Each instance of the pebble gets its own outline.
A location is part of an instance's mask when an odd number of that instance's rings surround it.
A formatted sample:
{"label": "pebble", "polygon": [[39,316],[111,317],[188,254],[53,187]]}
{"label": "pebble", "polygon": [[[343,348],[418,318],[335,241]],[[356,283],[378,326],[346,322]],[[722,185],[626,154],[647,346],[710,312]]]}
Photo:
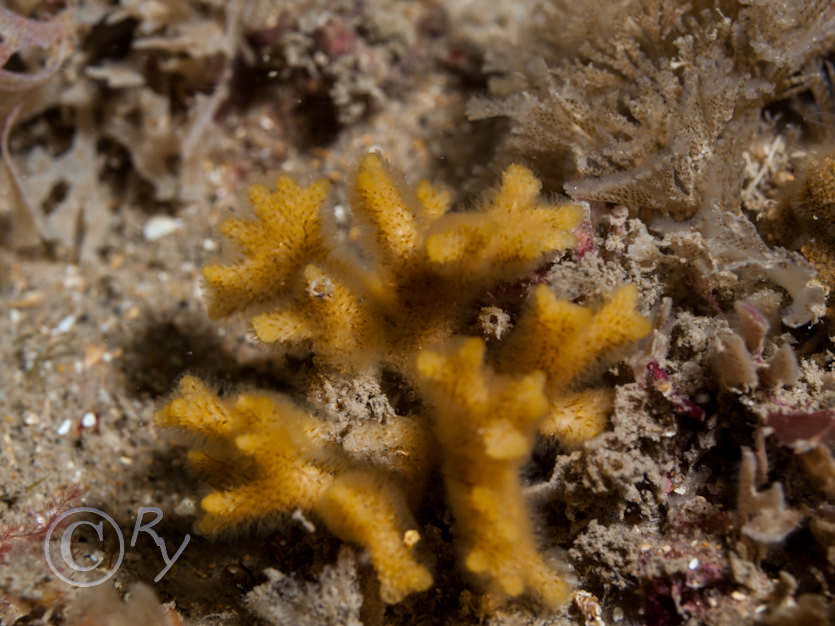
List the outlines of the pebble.
{"label": "pebble", "polygon": [[300,509],[296,509],[291,516],[294,520],[298,521],[307,532],[312,533],[316,531],[315,525],[306,518],[303,513]]}
{"label": "pebble", "polygon": [[180,501],[174,509],[174,513],[179,516],[185,517],[195,515],[196,509],[194,501],[190,498],[185,498]]}
{"label": "pebble", "polygon": [[19,298],[10,302],[10,306],[21,308],[33,308],[38,306],[44,301],[43,292],[37,291],[30,291],[24,294]]}
{"label": "pebble", "polygon": [[70,290],[80,290],[86,287],[85,279],[79,274],[77,269],[73,266],[67,266],[65,273],[65,277],[62,282],[65,289]]}
{"label": "pebble", "polygon": [[51,334],[54,335],[62,334],[68,332],[75,324],[77,318],[73,315],[67,315],[59,321],[56,327],[52,330]]}
{"label": "pebble", "polygon": [[171,234],[175,232],[183,227],[183,223],[181,219],[163,215],[158,215],[150,218],[145,224],[143,228],[143,236],[148,241],[154,241]]}
{"label": "pebble", "polygon": [[71,426],[71,422],[69,419],[65,419],[60,425],[57,429],[57,434],[62,436],[67,434],[69,431]]}

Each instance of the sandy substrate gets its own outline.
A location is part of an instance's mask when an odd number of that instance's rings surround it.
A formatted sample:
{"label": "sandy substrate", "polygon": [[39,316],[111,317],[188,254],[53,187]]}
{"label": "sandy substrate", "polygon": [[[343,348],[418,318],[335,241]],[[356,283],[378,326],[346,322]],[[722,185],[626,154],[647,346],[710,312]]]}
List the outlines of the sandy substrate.
{"label": "sandy substrate", "polygon": [[[294,123],[315,129],[323,121],[317,106],[280,114],[265,100],[231,105],[217,115],[204,151],[189,164],[189,177],[201,180],[193,195],[159,200],[148,181],[117,187],[111,179],[100,181],[112,200],[103,234],[91,255],[64,243],[0,251],[0,626],[32,624],[251,624],[264,623],[399,624],[747,624],[769,617],[777,625],[832,616],[833,556],[823,546],[835,523],[817,532],[809,520],[833,509],[794,452],[758,429],[774,407],[803,405],[832,410],[832,345],[824,323],[792,330],[788,339],[801,357],[799,383],[776,392],[720,393],[711,364],[712,336],[728,328],[732,303],[709,301],[694,283],[694,259],[716,261],[693,239],[672,240],[649,234],[641,223],[594,203],[589,219],[590,253],[550,268],[548,278],[562,297],[595,303],[615,283],[633,281],[643,294],[642,309],[665,335],[600,375],[618,389],[612,429],[602,438],[574,451],[540,441],[525,471],[525,483],[548,560],[567,563],[581,593],[556,613],[544,613],[527,600],[481,616],[472,581],[462,577],[451,546],[453,531],[439,479],[418,517],[439,573],[433,589],[398,606],[385,607],[375,598],[374,573],[360,549],[347,547],[301,513],[211,541],[193,531],[206,486],[185,466],[189,442],[153,425],[153,414],[169,399],[182,375],[197,374],[225,392],[250,388],[282,389],[308,401],[333,422],[367,419],[397,402],[398,383],[310,379],[310,364],[257,344],[243,319],[210,323],[202,301],[201,267],[225,253],[218,225],[235,212],[247,214],[247,186],[288,172],[302,180],[330,178],[334,211],[346,211],[346,183],[359,158],[370,149],[380,150],[414,183],[426,176],[449,187],[464,207],[497,178],[491,156],[507,126],[503,120],[467,121],[468,100],[487,88],[481,69],[484,49],[497,37],[518,42],[526,14],[522,2],[501,9],[489,0],[420,3],[429,17],[442,10],[445,19],[421,29],[402,55],[411,59],[382,81],[382,97],[350,123],[334,123],[334,110],[324,107],[333,132],[300,134]],[[64,511],[85,505],[112,516],[124,539],[123,560],[112,578],[95,592],[61,580],[44,556],[44,542],[50,527]],[[785,487],[798,531],[771,547],[742,537],[738,487],[742,445],[753,448],[760,462],[756,494],[778,481]],[[117,532],[104,525],[102,541],[89,524],[78,531],[72,553],[79,563],[115,564],[120,552]],[[166,564],[152,533],[142,531],[131,546],[138,515],[147,524],[152,506],[163,512],[154,530],[165,540],[169,558],[189,535],[189,542],[165,576],[154,580]],[[779,182],[793,177],[787,157],[756,181],[773,210]],[[48,123],[35,115],[11,137],[20,160]],[[129,609],[101,590],[113,587],[122,594],[137,581],[149,586],[167,613],[140,589]],[[772,155],[752,149],[749,164],[755,176]],[[300,611],[265,614],[275,597]],[[763,126],[759,143],[774,146],[773,128]],[[72,580],[91,580],[100,568]],[[726,294],[724,282],[709,293]],[[61,557],[55,541],[50,554]]]}

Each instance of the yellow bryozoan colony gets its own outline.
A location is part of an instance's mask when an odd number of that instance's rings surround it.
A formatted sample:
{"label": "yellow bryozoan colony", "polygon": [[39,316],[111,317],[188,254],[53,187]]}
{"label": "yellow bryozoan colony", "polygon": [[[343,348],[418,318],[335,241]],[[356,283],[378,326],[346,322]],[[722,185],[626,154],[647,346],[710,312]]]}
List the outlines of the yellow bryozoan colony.
{"label": "yellow bryozoan colony", "polygon": [[246,481],[241,485],[232,485],[208,495],[200,502],[205,514],[198,527],[202,532],[212,535],[231,527],[279,513],[300,509],[317,513],[335,534],[344,540],[356,542],[367,548],[380,580],[382,598],[389,603],[399,602],[406,594],[427,589],[432,581],[429,571],[415,560],[410,546],[403,542],[404,534],[417,528],[405,502],[405,496],[394,479],[370,468],[349,468],[344,454],[330,446],[325,438],[323,425],[281,396],[261,394],[240,394],[233,402],[219,398],[197,379],[187,376],[180,383],[179,396],[157,414],[156,419],[160,425],[179,427],[203,436],[206,442],[203,447],[190,453],[189,461],[217,487],[228,485],[230,476],[240,476]]}
{"label": "yellow bryozoan colony", "polygon": [[[335,535],[365,548],[380,580],[381,598],[390,604],[431,587],[433,575],[418,555],[420,531],[409,508],[420,502],[414,491],[438,462],[444,475],[446,500],[455,520],[455,536],[463,567],[481,580],[490,605],[527,592],[552,607],[566,599],[568,583],[545,564],[536,547],[518,471],[530,454],[538,431],[575,447],[604,430],[611,405],[611,390],[577,388],[600,357],[649,333],[649,322],[635,312],[637,292],[632,286],[621,286],[597,312],[556,298],[544,284],[534,289],[507,341],[488,354],[482,338],[456,336],[475,318],[478,299],[495,286],[522,278],[575,243],[573,232],[583,214],[575,204],[552,205],[539,199],[540,183],[526,167],[511,165],[498,186],[473,211],[451,212],[449,194],[423,181],[413,189],[374,152],[360,161],[349,194],[358,239],[342,245],[326,206],[328,184],[322,180],[303,188],[287,177],[279,178],[273,191],[257,185],[250,190],[254,218],[227,220],[221,231],[238,246],[240,256],[231,264],[204,267],[209,315],[219,319],[239,312],[250,313],[253,331],[262,342],[308,348],[320,367],[356,374],[395,368],[421,394],[423,413],[361,426],[368,435],[404,452],[397,462],[357,462],[329,438],[327,426],[285,397],[269,392],[247,393],[223,400],[193,376],[182,379],[178,396],[156,414],[157,423],[202,435],[201,443],[188,457],[216,489],[202,500],[201,530],[209,535],[299,508],[313,514]],[[362,246],[362,260],[351,246]]]}
{"label": "yellow bryozoan colony", "polygon": [[238,245],[244,256],[237,264],[203,268],[209,291],[209,314],[215,319],[259,305],[251,324],[258,337],[266,343],[307,344],[321,362],[354,372],[374,363],[410,368],[412,355],[419,347],[445,341],[468,316],[474,299],[501,280],[522,277],[542,262],[546,254],[572,246],[575,238],[570,232],[582,217],[579,205],[552,206],[539,201],[540,182],[525,167],[511,166],[504,174],[500,188],[475,211],[449,214],[449,195],[423,181],[414,192],[376,153],[367,155],[359,165],[350,194],[352,210],[370,263],[361,262],[350,251],[335,245],[324,202],[328,183],[321,180],[304,189],[287,177],[280,177],[273,192],[256,185],[249,194],[255,210],[255,220],[231,219],[221,230]]}
{"label": "yellow bryozoan colony", "polygon": [[521,464],[527,459],[532,447],[536,428],[549,406],[544,391],[544,375],[538,371],[519,377],[499,377],[484,366],[485,344],[479,337],[454,340],[443,352],[424,351],[418,356],[417,365],[427,399],[435,406],[434,426],[436,435],[442,447],[442,466],[450,508],[456,520],[463,563],[466,568],[486,580],[488,589],[494,597],[516,596],[529,589],[548,605],[554,605],[567,598],[568,584],[547,568],[536,549],[518,475]]}

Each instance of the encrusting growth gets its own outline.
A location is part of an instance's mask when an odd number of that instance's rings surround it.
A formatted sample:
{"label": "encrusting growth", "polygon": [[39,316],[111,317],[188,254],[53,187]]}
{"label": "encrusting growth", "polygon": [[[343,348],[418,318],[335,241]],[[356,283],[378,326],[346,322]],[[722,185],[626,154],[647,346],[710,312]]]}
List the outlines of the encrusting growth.
{"label": "encrusting growth", "polygon": [[583,215],[580,205],[551,205],[539,199],[540,183],[527,168],[513,164],[504,172],[500,186],[471,211],[450,212],[450,194],[423,181],[413,190],[378,154],[369,154],[358,164],[349,196],[363,257],[339,244],[324,207],[328,184],[322,180],[304,188],[282,176],[273,191],[256,185],[249,191],[255,219],[229,219],[221,228],[242,254],[231,264],[204,267],[209,315],[219,319],[238,312],[250,313],[253,331],[262,342],[308,347],[319,365],[347,372],[374,372],[381,366],[395,369],[423,395],[421,414],[355,425],[354,433],[403,453],[379,458],[353,457],[322,421],[276,393],[243,393],[233,399],[220,398],[199,380],[186,375],[176,398],[156,414],[156,423],[201,435],[201,443],[188,457],[217,490],[203,498],[200,531],[212,535],[242,524],[302,508],[318,517],[338,538],[364,546],[379,578],[381,599],[391,604],[431,586],[433,577],[414,551],[421,537],[410,508],[418,505],[433,462],[440,463],[464,567],[484,583],[488,600],[494,604],[527,592],[552,607],[568,596],[568,583],[547,566],[539,553],[525,505],[519,471],[530,454],[538,431],[575,447],[604,430],[611,407],[611,390],[577,388],[601,357],[649,333],[649,322],[635,312],[637,292],[633,286],[620,287],[597,311],[556,299],[546,285],[537,286],[507,339],[488,354],[483,339],[456,336],[475,319],[476,304],[485,291],[505,281],[517,281],[575,243],[573,231]]}

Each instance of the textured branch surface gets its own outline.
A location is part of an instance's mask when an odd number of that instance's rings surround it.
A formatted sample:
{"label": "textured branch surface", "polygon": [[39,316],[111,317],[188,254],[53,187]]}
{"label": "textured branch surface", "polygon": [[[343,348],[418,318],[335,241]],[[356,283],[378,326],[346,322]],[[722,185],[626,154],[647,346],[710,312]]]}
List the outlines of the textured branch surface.
{"label": "textured branch surface", "polygon": [[[474,303],[493,285],[525,277],[551,255],[575,244],[573,231],[582,217],[582,208],[573,204],[554,206],[540,200],[540,183],[525,166],[508,166],[499,187],[486,195],[474,211],[450,213],[449,194],[423,181],[413,191],[381,157],[369,153],[358,166],[350,192],[352,212],[358,223],[354,242],[365,246],[362,259],[336,244],[336,228],[328,225],[323,208],[328,186],[322,181],[303,188],[283,176],[272,191],[256,186],[250,192],[255,219],[231,219],[223,225],[223,233],[234,242],[242,255],[231,264],[205,267],[210,315],[220,317],[239,312],[250,313],[256,336],[265,343],[305,344],[322,364],[354,373],[379,363],[394,367],[422,392],[424,412],[412,417],[391,416],[388,422],[352,426],[350,442],[329,432],[326,424],[277,394],[242,394],[233,400],[221,399],[194,377],[183,378],[179,396],[157,414],[157,423],[200,435],[205,440],[189,454],[192,464],[205,473],[215,490],[203,499],[202,531],[210,534],[276,514],[302,509],[315,513],[336,536],[364,547],[377,573],[382,600],[391,604],[432,585],[432,574],[414,555],[420,536],[410,508],[419,505],[434,462],[440,463],[464,567],[483,582],[490,605],[528,592],[552,608],[568,597],[568,582],[546,564],[536,545],[518,474],[532,450],[538,429],[573,447],[603,432],[612,404],[610,389],[576,390],[584,374],[599,368],[598,360],[649,332],[649,322],[635,312],[637,290],[622,286],[597,311],[559,300],[542,284],[533,293],[508,341],[494,355],[500,374],[485,364],[486,348],[483,339],[454,335],[474,319]],[[428,442],[436,440],[438,449],[433,455]],[[364,451],[386,448],[377,456]]]}
{"label": "textured branch surface", "polygon": [[205,268],[210,316],[217,318],[241,311],[258,310],[252,321],[255,333],[264,343],[307,344],[318,358],[340,368],[357,371],[376,361],[409,369],[412,352],[419,346],[444,341],[462,324],[474,298],[495,283],[525,275],[552,254],[575,244],[572,230],[582,218],[579,205],[554,206],[539,199],[540,183],[526,167],[512,166],[506,170],[499,188],[487,196],[475,211],[448,213],[449,194],[424,181],[414,190],[378,154],[370,153],[360,162],[350,192],[352,213],[356,217],[370,265],[336,243],[326,227],[323,205],[328,189],[324,180],[303,189],[286,177],[279,178],[274,192],[255,185],[250,192],[255,220],[229,219],[221,231],[236,244],[243,256],[232,265],[212,265]]}
{"label": "textured branch surface", "polygon": [[[331,531],[340,538],[362,545],[368,550],[381,582],[381,597],[387,602],[397,602],[410,593],[427,589],[433,580],[429,571],[417,561],[404,537],[415,525],[403,494],[390,475],[369,467],[346,468],[346,459],[327,444],[324,425],[281,396],[240,394],[233,402],[221,399],[197,379],[187,376],[180,382],[180,395],[155,415],[158,424],[178,428],[203,437],[206,443],[189,453],[189,461],[218,489],[204,497],[201,504],[205,514],[198,525],[202,533],[213,535],[243,524],[299,509],[312,511],[320,516]],[[404,441],[407,450],[411,443]]]}
{"label": "textured branch surface", "polygon": [[433,404],[435,432],[442,449],[444,474],[448,500],[461,538],[460,550],[465,568],[487,580],[487,587],[497,596],[516,596],[528,589],[549,605],[555,605],[565,600],[568,594],[567,582],[547,567],[537,551],[518,476],[520,465],[531,451],[536,427],[549,406],[544,391],[544,375],[539,371],[519,377],[497,376],[483,364],[485,349],[482,339],[471,338],[457,341],[443,352],[425,351],[420,354],[417,365],[425,394]]}

